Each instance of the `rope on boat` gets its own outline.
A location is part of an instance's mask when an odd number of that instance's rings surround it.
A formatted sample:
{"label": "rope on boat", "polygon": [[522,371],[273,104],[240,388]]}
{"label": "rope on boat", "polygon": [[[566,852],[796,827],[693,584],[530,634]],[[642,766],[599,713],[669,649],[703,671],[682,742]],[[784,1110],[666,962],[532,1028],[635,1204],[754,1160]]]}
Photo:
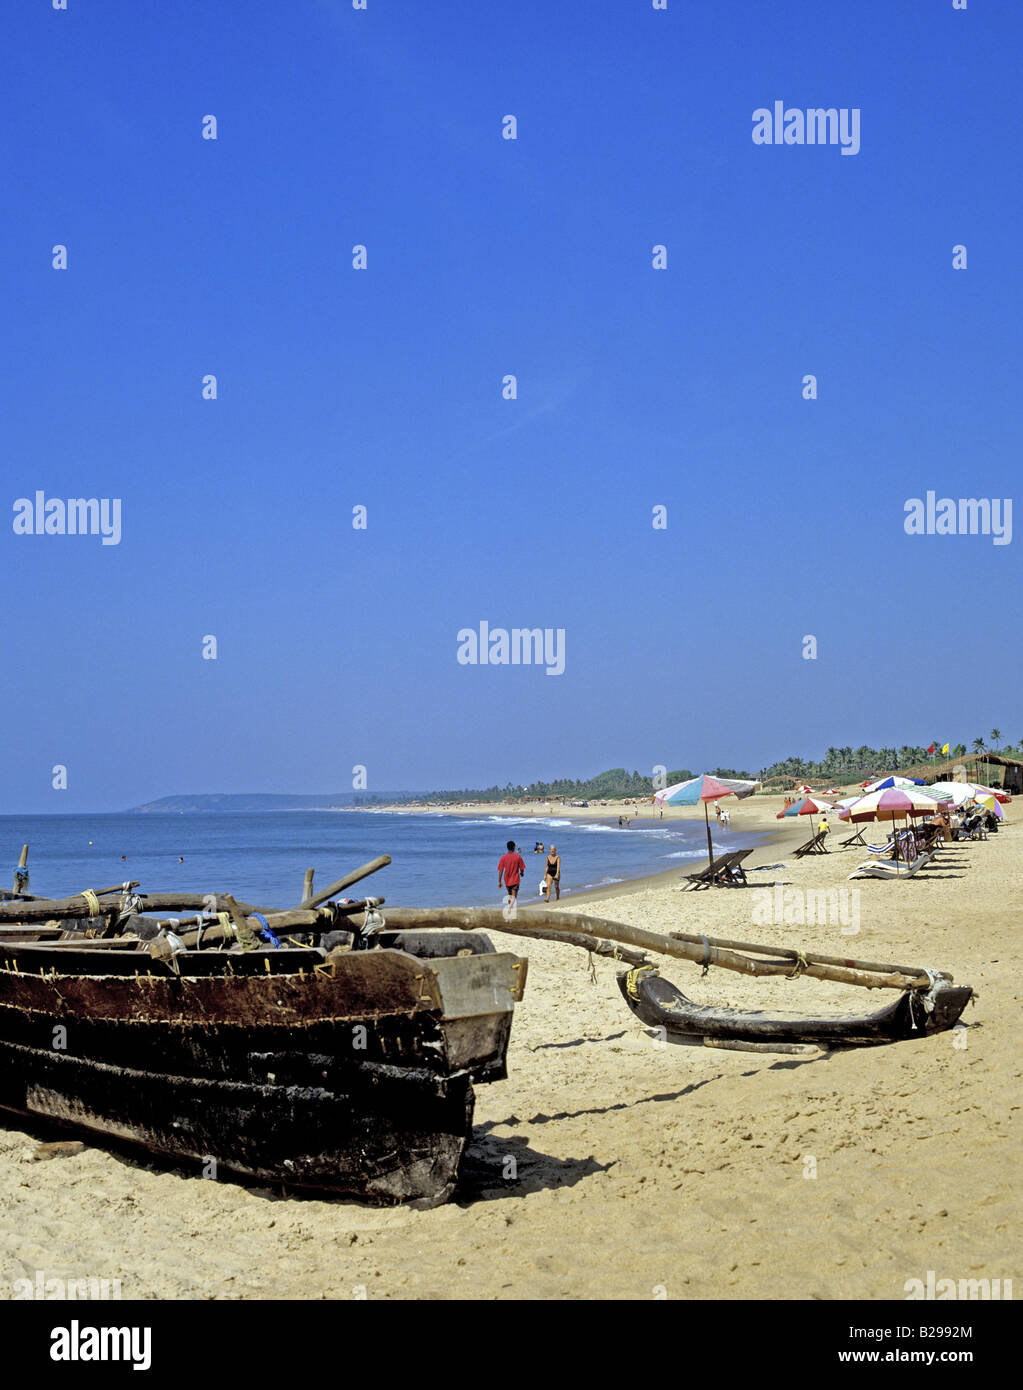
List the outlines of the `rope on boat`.
{"label": "rope on boat", "polygon": [[99,899],[96,893],[90,889],[86,889],[81,891],[80,896],[85,900],[89,910],[88,916],[92,918],[99,916],[101,912],[101,907]]}
{"label": "rope on boat", "polygon": [[281,949],[281,943],[279,939],[271,929],[267,918],[262,914],[258,912],[254,912],[249,915],[260,924],[260,938],[272,945],[273,949]]}
{"label": "rope on boat", "polygon": [[709,939],[705,936],[701,936],[701,941],[703,942],[705,953],[703,961],[701,962],[702,968],[701,978],[706,977],[709,972],[709,968],[712,957],[712,949]]}
{"label": "rope on boat", "polygon": [[628,993],[631,998],[638,1001],[638,987],[639,977],[645,973],[649,973],[658,974],[657,967],[652,965],[641,965],[628,972],[626,979],[626,988]]}
{"label": "rope on boat", "polygon": [[122,900],[115,928],[115,935],[117,930],[123,927],[132,916],[140,915],[145,910],[142,897],[130,891],[130,884],[123,885],[125,891]]}
{"label": "rope on boat", "polygon": [[15,866],[13,871],[14,889],[15,893],[22,893],[26,891],[29,885],[30,879],[30,874],[27,867],[19,864]]}
{"label": "rope on boat", "polygon": [[808,963],[805,952],[796,949],[796,959],[793,966],[792,972],[785,977],[790,980],[798,978],[808,967]]}

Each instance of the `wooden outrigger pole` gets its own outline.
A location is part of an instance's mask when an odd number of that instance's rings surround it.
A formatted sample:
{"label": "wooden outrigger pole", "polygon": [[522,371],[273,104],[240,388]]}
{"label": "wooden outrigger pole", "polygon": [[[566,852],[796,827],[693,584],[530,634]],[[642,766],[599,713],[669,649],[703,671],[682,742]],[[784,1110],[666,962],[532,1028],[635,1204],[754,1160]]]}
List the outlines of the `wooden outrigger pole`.
{"label": "wooden outrigger pole", "polygon": [[391,908],[386,913],[387,927],[396,929],[455,928],[504,932],[524,936],[553,931],[562,940],[588,936],[677,958],[699,965],[716,966],[756,977],[801,975],[873,989],[928,989],[936,973],[920,966],[876,963],[799,951],[793,948],[682,934],[664,935],[606,919],[565,912],[546,912],[529,908],[509,920],[500,909],[468,908],[419,909]]}

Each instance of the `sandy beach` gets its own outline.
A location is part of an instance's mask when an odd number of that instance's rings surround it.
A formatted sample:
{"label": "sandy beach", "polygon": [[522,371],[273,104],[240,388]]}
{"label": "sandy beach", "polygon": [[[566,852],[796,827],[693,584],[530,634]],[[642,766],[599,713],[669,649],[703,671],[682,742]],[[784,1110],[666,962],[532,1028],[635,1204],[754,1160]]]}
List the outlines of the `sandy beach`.
{"label": "sandy beach", "polygon": [[[751,886],[854,889],[855,923],[769,924],[755,922],[756,888],[679,893],[679,872],[570,905],[653,930],[706,932],[943,969],[978,990],[962,1030],[884,1047],[795,1058],[659,1044],[621,1002],[612,962],[569,947],[503,937],[530,960],[529,984],[513,1024],[508,1080],[478,1089],[475,1133],[458,1199],[435,1210],[377,1209],[213,1181],[90,1146],[70,1155],[35,1161],[37,1140],[55,1136],[7,1121],[0,1130],[0,1297],[11,1298],[12,1280],[35,1276],[120,1279],[123,1298],[348,1298],[904,1299],[909,1279],[1018,1278],[1020,1156],[1011,1129],[1020,1105],[1020,1056],[1012,1028],[1021,1000],[1015,947],[1023,901],[1023,843],[1010,805],[1005,829],[984,842],[952,844],[910,882],[847,881],[864,852],[838,847],[848,830],[836,825],[830,854],[797,862],[790,851],[806,836],[806,820],[778,825],[779,798],[759,798],[731,806],[733,829],[779,832],[754,858]],[[889,997],[807,979],[757,981],[668,961],[661,970],[697,1001],[818,1012],[879,1005]]]}

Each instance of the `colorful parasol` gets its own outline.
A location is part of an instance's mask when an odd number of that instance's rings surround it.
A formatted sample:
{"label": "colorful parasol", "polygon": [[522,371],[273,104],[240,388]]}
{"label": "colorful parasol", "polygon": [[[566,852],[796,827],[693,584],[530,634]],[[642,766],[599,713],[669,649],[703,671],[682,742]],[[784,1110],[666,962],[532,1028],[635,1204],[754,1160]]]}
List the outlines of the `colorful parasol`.
{"label": "colorful parasol", "polygon": [[704,802],[709,858],[713,865],[713,850],[709,820],[708,804],[731,794],[742,800],[752,795],[756,785],[755,781],[715,778],[708,774],[703,774],[655,793],[654,801],[666,805],[694,805]]}

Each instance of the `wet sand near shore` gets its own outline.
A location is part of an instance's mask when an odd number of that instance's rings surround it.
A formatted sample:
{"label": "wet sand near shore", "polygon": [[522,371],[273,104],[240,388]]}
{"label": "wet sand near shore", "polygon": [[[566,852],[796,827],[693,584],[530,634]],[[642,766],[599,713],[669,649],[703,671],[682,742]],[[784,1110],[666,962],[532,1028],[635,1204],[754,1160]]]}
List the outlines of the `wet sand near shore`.
{"label": "wet sand near shore", "polygon": [[[32,1162],[36,1137],[10,1118],[0,1132],[0,1298],[11,1296],[11,1280],[35,1275],[120,1278],[124,1298],[368,1298],[905,1299],[907,1281],[927,1277],[1020,1279],[1020,1146],[1012,1131],[1021,1105],[1018,942],[1023,902],[1023,837],[1009,805],[1006,828],[985,842],[952,844],[909,882],[847,881],[864,851],[838,848],[845,827],[834,827],[830,854],[797,861],[790,851],[809,834],[805,821],[777,823],[778,799],[735,805],[732,828],[780,830],[749,877],[759,887],[858,889],[856,923],[756,924],[754,888],[679,893],[680,872],[587,895],[593,913],[653,930],[716,934],[943,969],[979,991],[959,1030],[919,1041],[803,1058],[660,1044],[625,1007],[615,981],[617,965],[574,948],[503,935],[496,943],[530,957],[529,981],[512,1029],[508,1080],[478,1089],[474,1135],[458,1199],[436,1210],[376,1209],[213,1181],[90,1146],[47,1162]],[[877,1008],[895,996],[802,978],[761,980],[666,959],[661,971],[696,1001],[809,1013]]]}

